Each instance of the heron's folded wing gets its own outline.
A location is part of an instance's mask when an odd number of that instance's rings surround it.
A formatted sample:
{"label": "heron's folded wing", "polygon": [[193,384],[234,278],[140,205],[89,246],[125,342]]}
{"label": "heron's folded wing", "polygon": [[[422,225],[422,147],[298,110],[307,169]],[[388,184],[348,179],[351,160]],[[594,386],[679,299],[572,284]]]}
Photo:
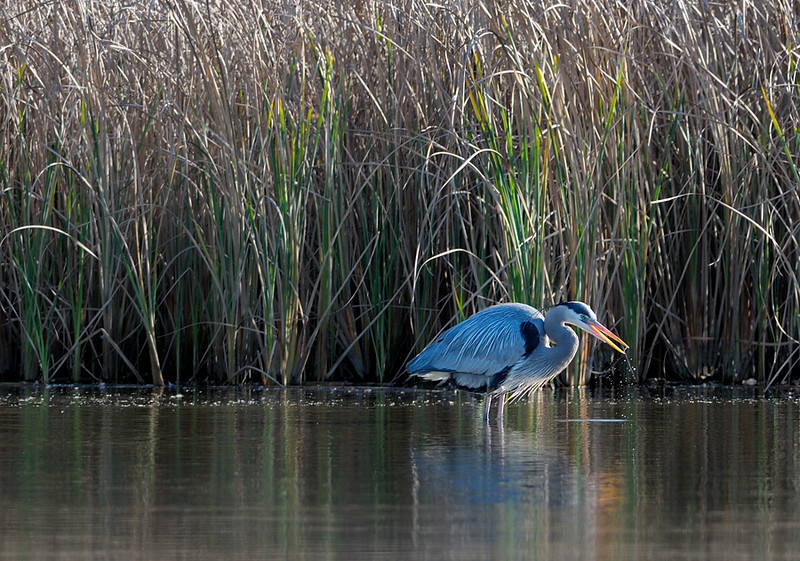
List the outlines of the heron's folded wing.
{"label": "heron's folded wing", "polygon": [[512,310],[494,307],[472,316],[444,333],[429,345],[406,367],[410,373],[419,373],[433,371],[479,375],[489,377],[508,369],[541,341],[543,330],[542,320],[538,317],[527,316]]}

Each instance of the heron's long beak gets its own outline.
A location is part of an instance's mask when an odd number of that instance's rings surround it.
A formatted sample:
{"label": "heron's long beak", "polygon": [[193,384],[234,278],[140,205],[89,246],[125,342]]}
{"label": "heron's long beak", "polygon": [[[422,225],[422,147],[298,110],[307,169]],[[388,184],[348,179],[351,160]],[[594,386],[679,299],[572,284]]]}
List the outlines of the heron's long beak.
{"label": "heron's long beak", "polygon": [[586,320],[585,322],[589,328],[592,335],[600,339],[617,351],[623,354],[626,352],[622,349],[626,349],[630,347],[620,338],[604,326],[598,322],[590,320]]}

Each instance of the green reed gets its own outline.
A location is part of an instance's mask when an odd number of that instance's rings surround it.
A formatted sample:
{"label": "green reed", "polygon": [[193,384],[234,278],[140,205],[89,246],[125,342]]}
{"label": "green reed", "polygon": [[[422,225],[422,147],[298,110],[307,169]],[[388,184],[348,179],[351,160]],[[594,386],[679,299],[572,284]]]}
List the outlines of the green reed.
{"label": "green reed", "polygon": [[[412,0],[353,5],[232,2],[213,9],[206,3],[182,0],[146,8],[71,5],[56,13],[28,1],[2,9],[3,63],[11,70],[0,83],[2,214],[0,350],[5,378],[81,381],[139,379],[147,371],[153,384],[198,380],[297,383],[326,380],[402,381],[404,362],[437,332],[492,302],[514,300],[545,307],[567,297],[585,300],[629,343],[639,377],[706,378],[736,382],[753,376],[767,385],[797,378],[800,305],[800,205],[797,55],[781,32],[784,7],[675,5],[673,10],[649,0],[629,10],[585,0],[543,11],[530,1],[481,2],[470,10],[425,5]],[[587,383],[591,373],[614,368],[611,351],[596,344],[585,347],[568,374],[571,384]]]}

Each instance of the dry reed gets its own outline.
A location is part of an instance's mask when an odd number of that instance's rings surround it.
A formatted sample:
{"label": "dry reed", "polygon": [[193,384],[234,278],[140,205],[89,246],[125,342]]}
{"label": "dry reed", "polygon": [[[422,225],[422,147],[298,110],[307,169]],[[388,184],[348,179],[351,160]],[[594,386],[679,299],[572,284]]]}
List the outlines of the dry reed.
{"label": "dry reed", "polygon": [[[612,4],[583,0],[549,6],[527,1],[430,4],[409,0],[355,3],[182,0],[141,3],[20,1],[0,6],[1,112],[0,147],[0,362],[4,379],[122,381],[150,371],[150,382],[253,379],[291,383],[328,379],[396,380],[408,355],[437,330],[492,302],[514,299],[542,306],[568,297],[586,300],[630,343],[641,376],[734,381],[755,377],[766,384],[797,379],[800,314],[800,228],[798,27],[791,5],[779,2],[702,3],[638,1]],[[575,384],[609,363],[609,355],[586,350],[568,374]]]}

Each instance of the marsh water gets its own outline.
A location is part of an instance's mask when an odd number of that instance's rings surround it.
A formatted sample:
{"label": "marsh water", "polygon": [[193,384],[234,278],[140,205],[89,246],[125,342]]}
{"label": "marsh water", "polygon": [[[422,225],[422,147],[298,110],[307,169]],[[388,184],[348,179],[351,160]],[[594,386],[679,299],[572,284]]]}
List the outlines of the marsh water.
{"label": "marsh water", "polygon": [[483,424],[481,397],[446,391],[338,388],[189,391],[0,387],[0,559],[314,559],[788,559],[800,557],[800,395],[791,390],[760,398],[755,391],[712,388],[598,391],[578,390],[541,391],[528,402],[508,405],[505,422]]}

